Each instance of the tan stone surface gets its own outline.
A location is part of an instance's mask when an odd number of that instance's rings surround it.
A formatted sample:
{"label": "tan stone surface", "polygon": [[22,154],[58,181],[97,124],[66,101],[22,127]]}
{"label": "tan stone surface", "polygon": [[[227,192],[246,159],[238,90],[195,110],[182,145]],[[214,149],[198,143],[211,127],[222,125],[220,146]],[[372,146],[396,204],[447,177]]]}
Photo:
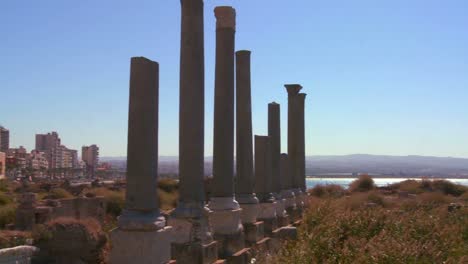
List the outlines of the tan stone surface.
{"label": "tan stone surface", "polygon": [[110,235],[112,243],[112,248],[110,256],[110,263],[115,264],[126,264],[130,263],[147,264],[161,264],[166,263],[170,260],[170,256],[172,236],[172,227],[165,227],[165,228],[148,232],[127,231],[123,231],[118,228],[111,231]]}

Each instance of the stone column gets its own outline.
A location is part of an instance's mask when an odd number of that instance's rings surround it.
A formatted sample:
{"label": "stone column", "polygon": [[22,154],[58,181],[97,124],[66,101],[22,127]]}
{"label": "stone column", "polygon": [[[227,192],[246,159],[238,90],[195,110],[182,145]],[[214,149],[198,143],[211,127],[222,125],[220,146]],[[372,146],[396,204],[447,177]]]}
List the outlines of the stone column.
{"label": "stone column", "polygon": [[298,137],[298,113],[297,100],[299,92],[302,88],[302,86],[298,84],[287,84],[285,85],[288,95],[288,147],[289,173],[289,177],[291,177],[293,187],[292,191],[294,194],[296,201],[296,205],[298,208],[302,208],[302,202],[299,200],[302,193],[300,189],[300,184],[297,179],[298,171],[298,145],[297,141]]}
{"label": "stone column", "polygon": [[307,191],[306,184],[306,166],[305,143],[305,103],[306,93],[299,93],[298,98],[298,154],[299,152],[298,159],[299,163],[298,168],[298,181],[300,184],[300,188],[305,195]]}
{"label": "stone column", "polygon": [[269,104],[268,105],[268,134],[270,138],[271,154],[271,174],[272,190],[276,200],[276,213],[278,218],[278,222],[280,226],[286,225],[287,220],[282,221],[286,216],[284,205],[284,201],[281,195],[280,170],[281,139],[280,124],[280,105],[274,102]]}
{"label": "stone column", "polygon": [[118,227],[111,232],[112,248],[109,259],[113,263],[127,263],[136,261],[140,263],[166,263],[170,258],[170,235],[171,227],[165,227],[165,218],[160,215],[157,197],[158,145],[158,111],[159,69],[158,63],[142,57],[133,57],[131,61],[130,88],[127,161],[126,196],[125,208],[122,214],[118,219]]}
{"label": "stone column", "polygon": [[169,223],[174,228],[172,256],[179,263],[192,263],[195,258],[203,263],[215,261],[217,257],[216,244],[213,240],[208,219],[210,211],[205,206],[204,173],[204,100],[205,92],[204,69],[204,5],[203,0],[181,0],[181,36],[180,59],[180,93],[179,116],[179,202],[177,208],[170,214]]}
{"label": "stone column", "polygon": [[234,57],[235,35],[235,9],[228,6],[216,7],[214,11],[216,19],[216,54],[215,77],[214,124],[213,151],[213,174],[211,198],[208,206],[213,212],[210,216],[210,223],[213,228],[215,239],[219,241],[223,241],[223,250],[219,251],[223,257],[231,255],[244,247],[243,227],[241,221],[241,209],[234,196]]}
{"label": "stone column", "polygon": [[250,58],[251,51],[243,50],[236,52],[236,142],[237,146],[236,151],[236,162],[237,172],[235,193],[237,202],[238,201],[242,209],[242,221],[244,224],[249,223],[255,223],[258,212],[258,200],[255,194],[254,187],[253,149],[252,142],[251,91]]}
{"label": "stone column", "polygon": [[250,58],[251,52],[247,50],[236,51],[236,145],[236,157],[237,175],[235,179],[235,193],[236,199],[239,203],[242,210],[241,216],[244,229],[245,238],[247,246],[253,246],[264,237],[263,221],[257,221],[259,206],[259,202],[255,194],[254,185],[253,149],[252,140],[251,86],[251,77]]}
{"label": "stone column", "polygon": [[271,160],[271,138],[268,136],[261,136],[255,135],[255,191],[260,202],[260,211],[259,209],[258,219],[265,222],[265,232],[270,233],[277,228],[276,202],[272,190],[271,169],[272,171]]}

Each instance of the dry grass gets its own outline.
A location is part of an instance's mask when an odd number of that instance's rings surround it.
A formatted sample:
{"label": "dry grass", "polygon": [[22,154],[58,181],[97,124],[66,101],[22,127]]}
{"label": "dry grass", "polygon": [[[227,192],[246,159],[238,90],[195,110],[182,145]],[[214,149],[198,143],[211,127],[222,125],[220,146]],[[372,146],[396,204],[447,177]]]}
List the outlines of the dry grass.
{"label": "dry grass", "polygon": [[[287,242],[273,263],[408,263],[468,263],[468,207],[466,206],[449,213],[447,209],[448,204],[455,201],[462,202],[466,192],[459,199],[438,191],[423,193],[412,199],[399,199],[395,196],[385,196],[376,191],[354,193],[350,196],[339,198],[328,197],[322,198],[313,197],[309,207],[304,217],[304,224],[300,227],[298,240]],[[370,201],[374,206],[367,206]]]}

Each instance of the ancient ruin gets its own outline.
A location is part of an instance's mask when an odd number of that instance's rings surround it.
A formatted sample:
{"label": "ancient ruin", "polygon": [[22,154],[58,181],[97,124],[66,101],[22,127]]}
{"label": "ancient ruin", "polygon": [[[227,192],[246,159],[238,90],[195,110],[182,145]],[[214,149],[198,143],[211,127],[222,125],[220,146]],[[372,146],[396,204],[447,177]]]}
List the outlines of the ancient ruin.
{"label": "ancient ruin", "polygon": [[209,219],[210,210],[205,205],[204,178],[204,95],[205,88],[204,75],[204,23],[203,0],[181,0],[181,36],[180,59],[180,80],[179,139],[179,190],[180,194],[178,204],[169,217],[168,224],[174,228],[171,255],[178,263],[189,263],[193,262],[202,263],[213,263],[217,258],[217,243],[213,239]]}
{"label": "ancient ruin", "polygon": [[295,208],[295,212],[288,212],[294,219],[297,219],[301,212],[303,206],[302,197],[301,184],[301,180],[297,178],[299,177],[299,172],[297,167],[299,163],[298,129],[299,129],[298,124],[298,96],[299,92],[302,88],[302,86],[298,84],[287,84],[285,85],[288,95],[288,133],[287,137],[288,141],[288,147],[289,175],[292,179],[292,185],[293,189],[291,190],[294,194],[296,207]]}
{"label": "ancient ruin", "polygon": [[212,225],[215,239],[224,245],[218,252],[223,256],[229,256],[244,248],[244,236],[241,215],[242,210],[235,198],[234,193],[234,75],[235,17],[235,9],[228,6],[216,7],[214,11],[216,19],[216,54],[215,77],[214,124],[213,151],[213,170],[212,193],[208,206],[213,212],[210,216],[210,224]]}
{"label": "ancient ruin", "polygon": [[280,166],[281,140],[280,123],[280,105],[275,102],[268,104],[268,134],[270,138],[271,151],[271,173],[272,191],[276,201],[276,213],[278,220],[278,226],[285,226],[289,224],[289,220],[287,214],[285,210],[285,199],[281,196],[282,187],[281,189]]}
{"label": "ancient ruin", "polygon": [[19,205],[16,211],[15,228],[19,230],[32,230],[36,224],[43,224],[50,220],[61,217],[69,217],[77,219],[93,218],[103,223],[106,211],[106,203],[104,197],[84,197],[64,199],[50,199],[37,202],[36,193],[23,193],[19,200]]}
{"label": "ancient ruin", "polygon": [[160,213],[156,192],[158,169],[158,103],[159,81],[159,64],[144,57],[135,57],[131,59],[129,112],[128,127],[127,172],[127,182],[125,208],[118,220],[118,227],[111,232],[112,247],[109,258],[111,263],[133,263],[138,256],[138,263],[162,263],[170,261],[171,227],[167,226],[165,218]]}

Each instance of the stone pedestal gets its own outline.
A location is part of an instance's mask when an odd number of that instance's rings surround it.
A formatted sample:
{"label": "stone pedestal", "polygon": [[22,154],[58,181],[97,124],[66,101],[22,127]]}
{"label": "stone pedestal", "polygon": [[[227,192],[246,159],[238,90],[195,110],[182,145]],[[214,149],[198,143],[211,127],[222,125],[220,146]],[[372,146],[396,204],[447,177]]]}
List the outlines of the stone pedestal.
{"label": "stone pedestal", "polygon": [[277,229],[278,225],[278,222],[276,212],[276,202],[271,202],[273,203],[260,203],[259,206],[259,211],[258,220],[264,222],[264,230],[265,234],[269,235],[271,234],[273,230]]}
{"label": "stone pedestal", "polygon": [[112,250],[109,259],[110,263],[115,264],[142,263],[140,264],[160,264],[167,263],[170,259],[170,242],[172,238],[172,227],[164,227],[164,228],[157,230],[142,232],[128,231],[117,228],[111,231],[110,236],[113,249],[119,249],[117,250]]}
{"label": "stone pedestal", "polygon": [[296,199],[293,191],[291,190],[284,190],[286,191],[282,191],[282,197],[284,197],[285,203],[285,209],[293,207],[296,207]]}
{"label": "stone pedestal", "polygon": [[210,215],[210,224],[213,230],[214,235],[214,239],[218,242],[218,253],[221,257],[225,257],[230,256],[238,251],[243,249],[245,246],[244,240],[245,240],[241,218],[242,213],[242,209],[238,208],[239,209],[214,210]]}
{"label": "stone pedestal", "polygon": [[264,238],[264,222],[262,221],[258,221],[254,223],[248,223],[244,224],[244,229],[246,245],[250,247],[256,244],[256,243]]}
{"label": "stone pedestal", "polygon": [[176,243],[172,244],[172,252],[177,252],[176,259],[176,264],[184,263],[189,264],[193,263],[202,264],[210,264],[215,263],[218,257],[217,246],[217,242],[213,241],[207,244],[198,242],[193,242],[182,244],[178,244]]}
{"label": "stone pedestal", "polygon": [[241,215],[241,220],[243,224],[246,224],[255,223],[257,220],[259,208],[259,204],[258,203],[252,204],[248,204],[240,203],[240,206],[242,210]]}

